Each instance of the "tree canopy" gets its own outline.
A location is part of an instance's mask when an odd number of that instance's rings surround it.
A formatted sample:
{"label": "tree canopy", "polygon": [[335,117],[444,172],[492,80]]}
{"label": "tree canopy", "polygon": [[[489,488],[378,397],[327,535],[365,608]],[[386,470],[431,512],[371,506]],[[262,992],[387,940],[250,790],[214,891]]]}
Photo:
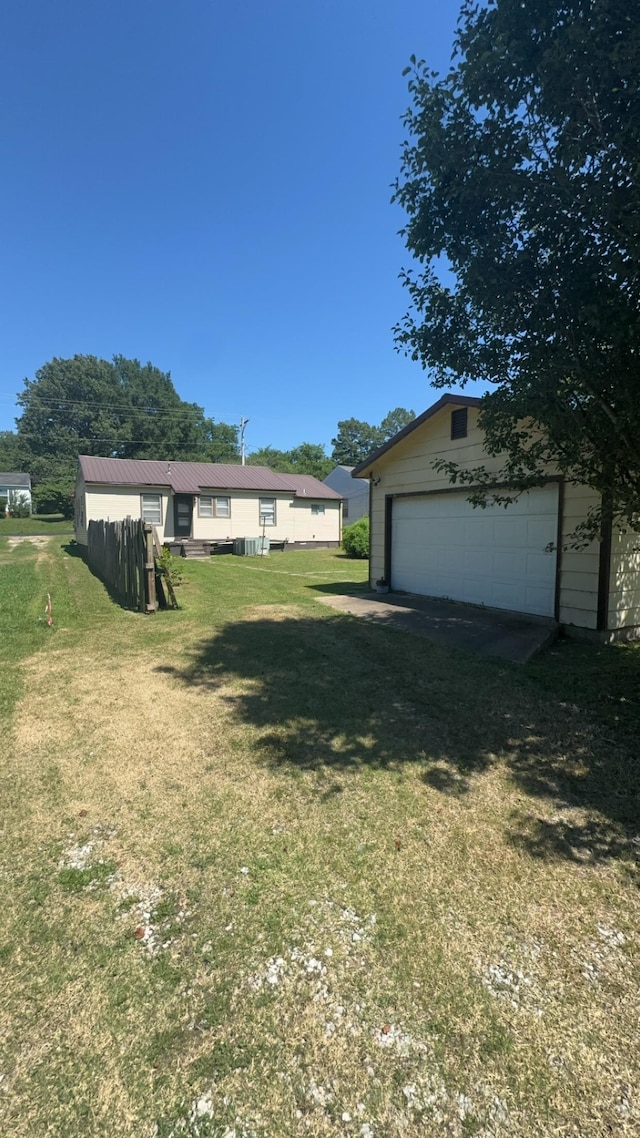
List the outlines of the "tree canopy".
{"label": "tree canopy", "polygon": [[240,462],[239,428],[235,425],[222,422],[213,422],[209,420],[210,425],[208,429],[209,440],[207,445],[208,461],[215,462],[236,464]]}
{"label": "tree canopy", "polygon": [[18,437],[14,432],[4,430],[0,432],[0,470],[4,471],[15,472],[23,470],[25,456]]}
{"label": "tree canopy", "polygon": [[398,407],[388,413],[378,427],[354,418],[338,421],[338,434],[332,441],[332,457],[335,464],[354,466],[365,460],[370,454],[392,437],[415,417],[415,412]]}
{"label": "tree canopy", "polygon": [[[442,78],[414,57],[409,68],[412,105],[403,119],[408,132],[394,198],[406,210],[405,245],[423,267],[403,273],[412,307],[395,331],[398,347],[426,367],[436,388],[480,380],[492,385],[482,402],[480,419],[489,453],[507,455],[501,479],[520,489],[538,483],[550,467],[602,493],[605,512],[625,523],[636,524],[640,497],[640,178],[640,24],[635,7],[616,0],[469,0],[462,7],[451,70]],[[451,478],[488,487],[493,478],[484,467],[464,474],[449,464]],[[585,532],[596,535],[603,516],[598,508]]]}
{"label": "tree canopy", "polygon": [[279,473],[307,474],[323,480],[333,467],[333,462],[327,455],[322,445],[305,442],[287,452],[269,446],[258,449],[252,452],[248,459],[250,465],[265,466]]}
{"label": "tree canopy", "polygon": [[[117,355],[110,361],[89,355],[77,355],[69,359],[53,358],[36,371],[34,379],[26,379],[17,400],[22,412],[17,421],[17,432],[0,431],[0,469],[13,470],[23,469],[31,474],[34,487],[42,486],[40,497],[50,505],[55,501],[68,503],[74,484],[78,454],[127,458],[240,463],[239,429],[236,425],[212,420],[199,405],[180,399],[170,375],[156,367]],[[323,480],[339,460],[353,466],[412,419],[415,413],[396,407],[375,427],[354,419],[338,422],[338,439],[333,440],[334,454],[329,456],[321,444],[303,442],[287,451],[267,446],[251,453],[247,462],[284,473],[307,474]]]}
{"label": "tree canopy", "polygon": [[36,482],[73,483],[78,453],[126,458],[171,458],[175,460],[238,461],[238,430],[232,425],[213,422],[197,404],[183,401],[176,391],[170,376],[153,365],[116,356],[110,361],[91,356],[77,355],[70,359],[54,358],[37,371],[33,380],[26,379],[18,401],[23,411],[17,422],[17,435],[6,432],[0,440],[0,452],[22,461]]}

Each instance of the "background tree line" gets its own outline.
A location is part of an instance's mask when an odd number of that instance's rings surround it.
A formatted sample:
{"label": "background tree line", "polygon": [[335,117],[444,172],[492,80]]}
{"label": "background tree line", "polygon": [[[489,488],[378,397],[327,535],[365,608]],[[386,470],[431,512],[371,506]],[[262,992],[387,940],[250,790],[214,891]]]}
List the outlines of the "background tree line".
{"label": "background tree line", "polygon": [[[70,513],[78,454],[109,457],[235,463],[241,462],[239,427],[212,419],[199,405],[180,399],[170,375],[151,364],[116,356],[111,361],[78,354],[71,359],[54,358],[37,371],[33,380],[27,378],[17,401],[22,411],[16,422],[16,431],[0,431],[0,470],[26,472],[31,475],[37,511]],[[414,417],[414,413],[397,407],[377,427],[355,419],[339,421],[330,456],[322,445],[304,442],[288,451],[267,447],[251,451],[246,462],[286,473],[309,474],[322,480],[336,464],[355,465]]]}

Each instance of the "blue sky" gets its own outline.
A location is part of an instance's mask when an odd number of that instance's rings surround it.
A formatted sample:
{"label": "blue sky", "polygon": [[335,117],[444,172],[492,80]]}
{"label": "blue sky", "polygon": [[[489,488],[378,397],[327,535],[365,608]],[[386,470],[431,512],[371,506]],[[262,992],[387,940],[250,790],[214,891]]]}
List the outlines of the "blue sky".
{"label": "blue sky", "polygon": [[354,416],[374,423],[399,404],[419,412],[437,397],[421,367],[395,354],[391,328],[405,310],[407,297],[398,280],[399,269],[411,261],[397,233],[404,215],[390,204],[390,185],[399,170],[402,114],[409,102],[403,68],[414,51],[440,70],[449,62],[459,0],[223,0],[5,0],[0,17],[0,119],[4,155],[0,202],[3,232],[0,289],[0,429],[13,428],[15,392],[52,356],[124,354],[170,371],[181,398],[199,402],[215,419],[233,422],[246,415],[248,449],[269,445],[288,448],[304,440],[329,445],[339,419]]}

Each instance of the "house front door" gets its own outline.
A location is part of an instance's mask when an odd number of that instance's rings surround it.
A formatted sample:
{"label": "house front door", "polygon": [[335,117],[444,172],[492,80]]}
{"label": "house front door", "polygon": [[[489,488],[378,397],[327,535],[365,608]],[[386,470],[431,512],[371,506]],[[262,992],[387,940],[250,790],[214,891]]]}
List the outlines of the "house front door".
{"label": "house front door", "polygon": [[192,495],[180,494],[174,495],[174,530],[176,538],[186,538],[191,537],[193,508],[193,499]]}

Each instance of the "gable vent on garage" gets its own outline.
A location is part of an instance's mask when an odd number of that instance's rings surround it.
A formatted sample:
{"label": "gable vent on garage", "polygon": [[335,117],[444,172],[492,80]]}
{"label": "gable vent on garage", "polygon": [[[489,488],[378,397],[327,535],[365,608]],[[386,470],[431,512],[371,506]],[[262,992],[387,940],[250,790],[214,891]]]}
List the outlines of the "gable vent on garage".
{"label": "gable vent on garage", "polygon": [[455,410],[451,413],[451,439],[467,438],[467,422],[468,410],[466,407]]}

